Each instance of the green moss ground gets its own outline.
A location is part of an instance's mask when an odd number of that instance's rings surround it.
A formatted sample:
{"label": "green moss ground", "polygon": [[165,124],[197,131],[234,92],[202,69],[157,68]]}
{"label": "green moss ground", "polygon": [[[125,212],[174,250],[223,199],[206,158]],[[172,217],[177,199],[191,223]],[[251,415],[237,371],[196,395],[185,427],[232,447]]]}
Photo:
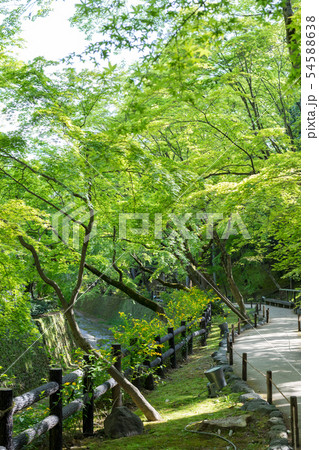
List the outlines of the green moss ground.
{"label": "green moss ground", "polygon": [[[219,339],[219,329],[214,318],[214,323],[206,347],[196,346],[187,363],[180,363],[178,370],[171,370],[167,372],[165,379],[158,381],[156,389],[150,392],[144,392],[147,399],[158,411],[163,416],[163,422],[145,423],[145,431],[144,435],[114,440],[105,439],[102,432],[103,424],[101,415],[100,420],[96,417],[95,429],[98,430],[94,437],[70,442],[76,448],[99,449],[176,449],[216,449],[231,448],[230,444],[216,437],[192,433],[185,431],[185,427],[192,422],[232,415],[244,414],[240,409],[241,403],[238,403],[239,394],[230,393],[230,389],[226,387],[222,395],[215,399],[207,398],[207,380],[203,372],[212,367],[211,353],[218,348]],[[254,415],[248,427],[242,430],[234,430],[233,436],[229,437],[227,432],[223,430],[222,435],[235,443],[238,450],[262,450],[268,448],[267,430],[267,419]],[[228,323],[238,322],[231,313],[227,319]],[[143,416],[139,411],[135,412],[144,420]],[[224,320],[218,319],[218,323]],[[65,448],[69,448],[67,443]]]}

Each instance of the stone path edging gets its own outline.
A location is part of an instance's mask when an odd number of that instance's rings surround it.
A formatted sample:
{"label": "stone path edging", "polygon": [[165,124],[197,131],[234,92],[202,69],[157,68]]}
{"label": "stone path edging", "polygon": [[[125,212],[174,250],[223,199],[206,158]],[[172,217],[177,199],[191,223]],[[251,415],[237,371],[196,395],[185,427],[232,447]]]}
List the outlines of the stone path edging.
{"label": "stone path edging", "polygon": [[[243,403],[242,410],[250,412],[251,411],[256,411],[269,416],[269,445],[268,450],[292,450],[292,447],[289,445],[287,429],[283,419],[283,413],[275,406],[270,404],[264,400],[244,381],[238,376],[234,374],[232,366],[228,364],[227,351],[227,339],[224,335],[219,345],[219,350],[213,353],[212,356],[214,363],[223,369],[227,383],[230,387],[232,391],[237,393],[242,392],[244,393],[239,397],[239,401]],[[247,328],[251,327],[249,324]]]}

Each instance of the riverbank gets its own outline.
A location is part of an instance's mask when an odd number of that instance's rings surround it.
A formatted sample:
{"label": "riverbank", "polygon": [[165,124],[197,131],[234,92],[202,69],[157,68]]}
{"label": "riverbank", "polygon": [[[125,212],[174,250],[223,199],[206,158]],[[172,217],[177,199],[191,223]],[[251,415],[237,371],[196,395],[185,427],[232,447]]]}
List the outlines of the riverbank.
{"label": "riverbank", "polygon": [[94,348],[98,348],[102,345],[107,345],[107,343],[112,341],[112,333],[110,330],[111,324],[104,319],[98,318],[87,313],[77,310],[75,310],[75,314],[76,320],[82,334],[85,338]]}

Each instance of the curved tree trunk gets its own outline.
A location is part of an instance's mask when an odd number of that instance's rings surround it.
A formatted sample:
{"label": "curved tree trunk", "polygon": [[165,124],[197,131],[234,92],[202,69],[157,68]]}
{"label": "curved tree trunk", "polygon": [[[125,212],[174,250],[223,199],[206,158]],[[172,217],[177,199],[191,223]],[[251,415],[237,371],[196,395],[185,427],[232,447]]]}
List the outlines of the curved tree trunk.
{"label": "curved tree trunk", "polygon": [[212,277],[206,272],[202,269],[198,269],[198,265],[187,246],[184,246],[184,254],[190,264],[186,265],[180,258],[177,253],[174,253],[175,257],[179,260],[186,270],[188,274],[194,285],[197,285],[201,289],[212,289],[219,298],[244,322],[249,323],[250,321],[245,309],[244,303],[242,303],[243,308],[239,304],[240,310],[238,310],[226,296],[221,293]]}
{"label": "curved tree trunk", "polygon": [[115,280],[111,278],[93,266],[85,262],[85,268],[94,274],[107,283],[119,289],[130,297],[138,303],[146,307],[159,314],[162,319],[166,312],[163,307],[157,303],[140,294],[136,291],[128,286],[122,281]]}
{"label": "curved tree trunk", "polygon": [[197,269],[191,265],[187,269],[190,277],[196,285],[200,287],[200,279],[204,280],[208,287],[212,289],[215,293],[222,301],[224,303],[228,306],[230,310],[236,314],[243,322],[247,323],[251,322],[245,311],[243,312],[237,309],[229,299],[224,295],[219,290],[211,276],[206,272]]}
{"label": "curved tree trunk", "polygon": [[[182,290],[189,292],[190,290],[188,287],[181,283],[177,282],[171,282],[163,280],[159,277],[154,280],[155,281],[156,281],[163,285],[163,286],[168,287],[173,289]],[[148,274],[153,275],[155,271],[148,268],[143,265],[143,264],[136,255],[130,254],[137,263],[143,272],[150,273]]]}
{"label": "curved tree trunk", "polygon": [[90,344],[84,337],[81,332],[76,321],[74,314],[73,307],[70,307],[64,311],[65,317],[71,330],[72,336],[77,347],[81,348],[84,352],[89,353],[90,353],[94,350],[92,346]]}

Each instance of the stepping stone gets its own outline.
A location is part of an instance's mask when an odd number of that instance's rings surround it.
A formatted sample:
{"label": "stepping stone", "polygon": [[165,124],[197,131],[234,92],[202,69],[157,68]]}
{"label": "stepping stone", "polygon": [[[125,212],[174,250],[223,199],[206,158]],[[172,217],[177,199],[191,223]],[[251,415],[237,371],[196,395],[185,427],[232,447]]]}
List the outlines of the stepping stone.
{"label": "stepping stone", "polygon": [[246,427],[248,423],[251,419],[251,415],[249,414],[238,416],[233,416],[222,418],[215,419],[211,420],[206,420],[193,424],[195,429],[198,431],[214,431],[223,428],[225,429],[228,428],[232,429],[237,428],[242,428]]}

